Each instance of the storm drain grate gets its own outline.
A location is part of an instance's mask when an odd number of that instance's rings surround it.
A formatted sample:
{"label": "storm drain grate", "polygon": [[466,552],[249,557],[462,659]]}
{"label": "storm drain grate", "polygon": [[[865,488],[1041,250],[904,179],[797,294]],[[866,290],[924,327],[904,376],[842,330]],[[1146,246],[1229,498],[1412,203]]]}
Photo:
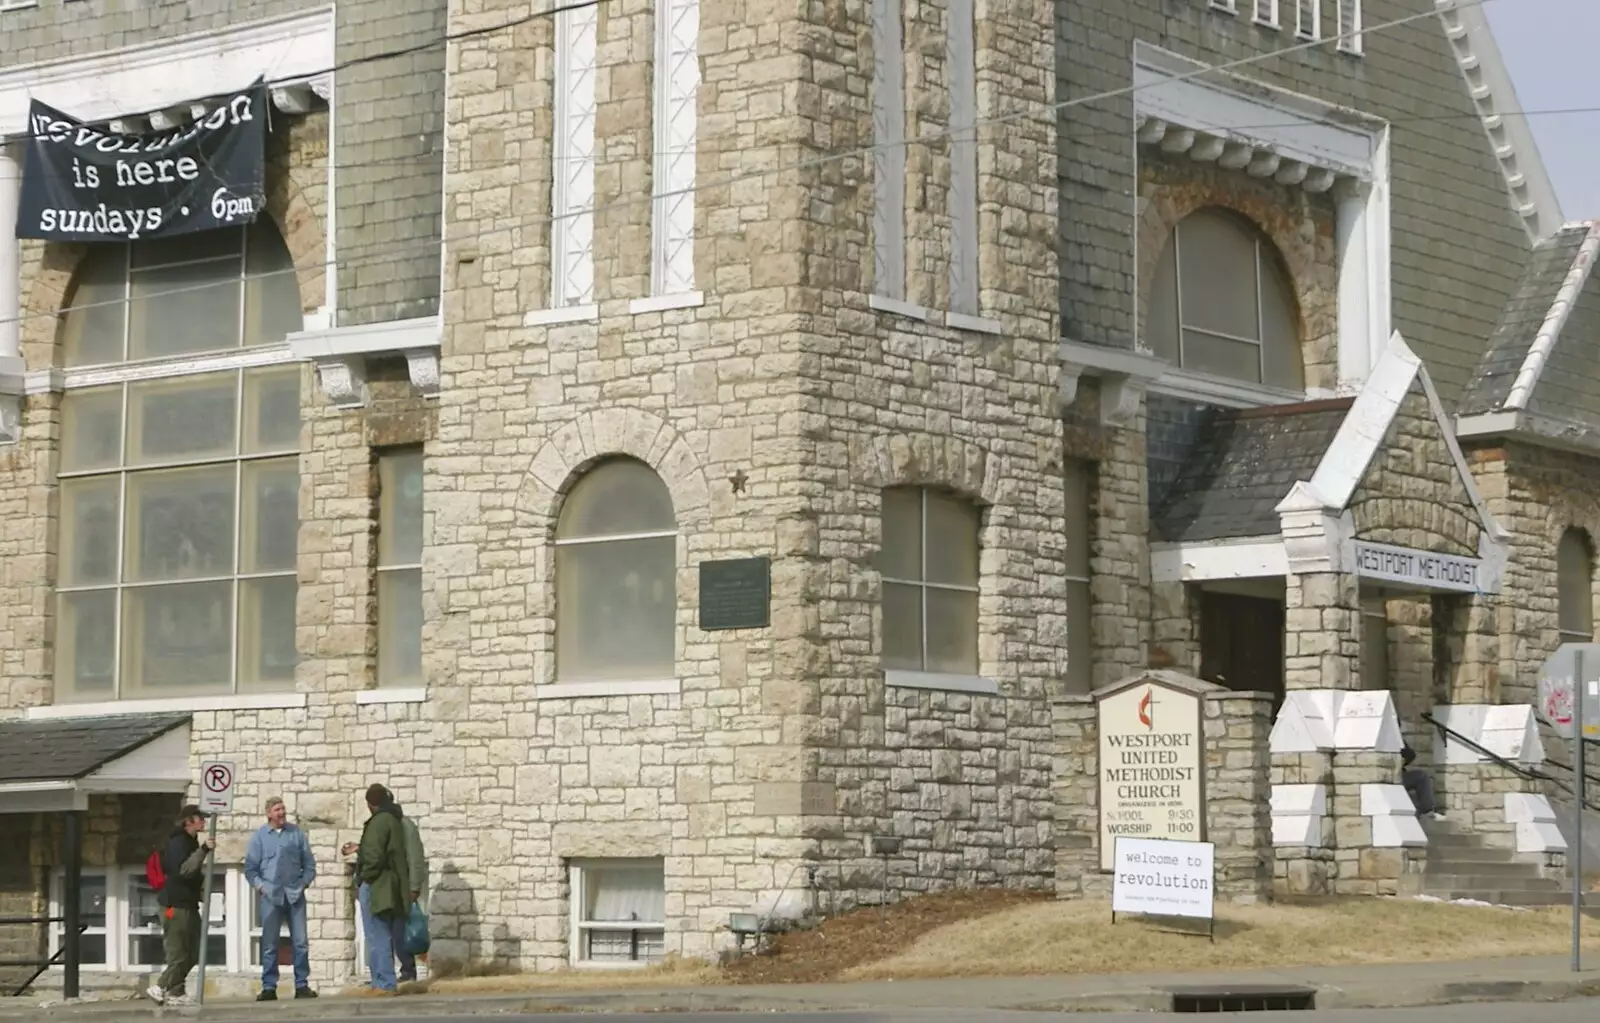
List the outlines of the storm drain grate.
{"label": "storm drain grate", "polygon": [[1299,987],[1225,987],[1172,990],[1172,1013],[1212,1013],[1295,1010],[1315,1010],[1315,989]]}

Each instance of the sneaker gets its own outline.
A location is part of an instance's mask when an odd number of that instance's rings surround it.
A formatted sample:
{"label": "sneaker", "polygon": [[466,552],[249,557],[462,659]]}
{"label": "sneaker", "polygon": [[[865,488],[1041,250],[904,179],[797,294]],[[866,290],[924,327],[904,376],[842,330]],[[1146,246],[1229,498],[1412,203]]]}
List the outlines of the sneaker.
{"label": "sneaker", "polygon": [[318,993],[314,990],[308,987],[301,987],[296,989],[295,996],[296,999],[313,999],[318,997]]}
{"label": "sneaker", "polygon": [[1444,821],[1448,819],[1443,812],[1435,811],[1429,815],[1432,820],[1439,821]]}
{"label": "sneaker", "polygon": [[169,1005],[185,1006],[192,1004],[192,998],[186,994],[169,994],[166,998],[164,1004]]}
{"label": "sneaker", "polygon": [[277,1000],[277,995],[275,989],[263,989],[258,995],[255,1000],[258,1002],[269,1002]]}
{"label": "sneaker", "polygon": [[152,984],[146,990],[146,995],[154,1002],[159,1005],[165,1004],[166,996],[162,989],[156,984]]}

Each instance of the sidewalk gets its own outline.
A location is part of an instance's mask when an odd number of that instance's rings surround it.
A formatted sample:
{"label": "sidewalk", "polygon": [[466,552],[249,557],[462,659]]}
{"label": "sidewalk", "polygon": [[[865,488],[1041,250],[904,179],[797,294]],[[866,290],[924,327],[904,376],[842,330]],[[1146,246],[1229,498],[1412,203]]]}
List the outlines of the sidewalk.
{"label": "sidewalk", "polygon": [[203,1007],[160,1008],[143,1001],[99,1002],[41,1007],[39,999],[0,1000],[0,1020],[82,1020],[97,1023],[125,1020],[198,1018],[219,1023],[253,1023],[265,1020],[324,1020],[441,1015],[456,1017],[561,1011],[583,1012],[909,1010],[921,1008],[1144,1012],[1170,1010],[1172,989],[1242,985],[1304,986],[1316,989],[1316,1008],[1393,1008],[1466,1002],[1543,1001],[1600,995],[1600,953],[1595,954],[1593,967],[1573,974],[1565,957],[1537,957],[1444,963],[1311,967],[1190,974],[1132,973],[1115,975],[891,981],[811,985],[682,987],[660,989],[543,991],[513,995],[421,995],[382,1000],[328,996],[316,1001],[263,1004],[218,1000]]}

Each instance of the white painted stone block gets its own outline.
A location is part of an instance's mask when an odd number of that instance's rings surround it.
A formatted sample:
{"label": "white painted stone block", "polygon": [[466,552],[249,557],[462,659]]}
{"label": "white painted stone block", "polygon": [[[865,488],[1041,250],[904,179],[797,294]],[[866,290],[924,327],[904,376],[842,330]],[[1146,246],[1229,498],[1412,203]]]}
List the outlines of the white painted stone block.
{"label": "white painted stone block", "polygon": [[1506,822],[1515,824],[1557,822],[1557,816],[1546,796],[1530,793],[1506,793],[1504,802]]}
{"label": "white painted stone block", "polygon": [[1399,752],[1403,744],[1392,696],[1388,691],[1363,691],[1345,694],[1338,706],[1334,732],[1335,748],[1339,750],[1361,750],[1394,753]]}
{"label": "white painted stone block", "polygon": [[1272,786],[1270,798],[1271,810],[1273,817],[1305,815],[1320,817],[1326,813],[1326,786],[1319,784],[1281,784]]}
{"label": "white painted stone block", "polygon": [[1331,690],[1307,690],[1287,693],[1269,740],[1271,751],[1275,753],[1294,753],[1317,752],[1334,748],[1334,728],[1339,700],[1344,694]]}
{"label": "white painted stone block", "polygon": [[1272,819],[1273,846],[1321,846],[1322,818],[1318,816],[1305,816],[1301,815],[1281,816],[1274,815]]}
{"label": "white painted stone block", "polygon": [[1375,847],[1423,847],[1427,845],[1427,837],[1416,815],[1412,812],[1402,815],[1377,815],[1372,817],[1372,842]]}
{"label": "white painted stone block", "polygon": [[1415,807],[1404,787],[1396,784],[1377,784],[1369,783],[1361,785],[1361,814],[1369,816],[1394,815],[1415,816]]}
{"label": "white painted stone block", "polygon": [[1533,706],[1528,704],[1491,706],[1486,709],[1483,721],[1483,730],[1480,745],[1491,752],[1513,762],[1525,764],[1542,764],[1545,757]]}
{"label": "white painted stone block", "polygon": [[[1490,706],[1477,704],[1457,704],[1435,706],[1431,715],[1450,730],[1475,742],[1481,742],[1484,719]],[[1472,764],[1481,762],[1481,755],[1448,734],[1442,736],[1443,742],[1434,742],[1435,762],[1442,764]]]}
{"label": "white painted stone block", "polygon": [[1522,853],[1536,853],[1567,852],[1567,844],[1556,823],[1552,822],[1532,822],[1516,824],[1517,852]]}

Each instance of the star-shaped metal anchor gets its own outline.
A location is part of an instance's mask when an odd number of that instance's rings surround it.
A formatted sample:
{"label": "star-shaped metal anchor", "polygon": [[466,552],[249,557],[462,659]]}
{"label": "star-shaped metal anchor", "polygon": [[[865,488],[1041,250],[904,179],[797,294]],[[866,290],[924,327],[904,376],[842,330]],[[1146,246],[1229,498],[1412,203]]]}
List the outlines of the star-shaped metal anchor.
{"label": "star-shaped metal anchor", "polygon": [[728,480],[734,493],[739,493],[743,492],[747,483],[749,478],[742,468],[737,470],[734,474],[728,477]]}

